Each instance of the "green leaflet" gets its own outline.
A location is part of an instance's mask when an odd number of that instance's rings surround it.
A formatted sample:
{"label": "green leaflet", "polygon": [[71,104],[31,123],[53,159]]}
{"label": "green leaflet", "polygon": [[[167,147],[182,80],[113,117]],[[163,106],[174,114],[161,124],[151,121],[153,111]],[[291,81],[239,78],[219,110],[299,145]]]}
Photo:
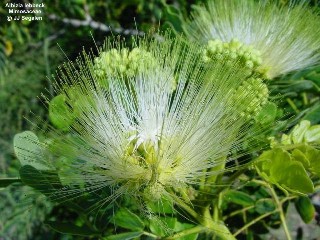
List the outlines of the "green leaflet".
{"label": "green leaflet", "polygon": [[310,162],[304,153],[298,149],[294,149],[292,152],[292,157],[296,160],[302,163],[305,169],[308,169],[310,165]]}
{"label": "green leaflet", "polygon": [[[257,168],[259,173],[263,177],[268,181],[272,183],[280,186],[288,190],[296,193],[303,194],[311,193],[315,190],[312,182],[303,164],[299,159],[295,159],[289,152],[284,150],[280,148],[275,148],[265,152],[258,158]],[[301,155],[298,156],[301,158]]]}
{"label": "green leaflet", "polygon": [[61,188],[61,183],[60,183],[58,175],[54,172],[50,171],[41,171],[29,165],[24,165],[26,166],[22,166],[19,172],[20,174],[21,181],[25,184],[39,191],[45,195],[50,196],[55,189],[60,188]]}
{"label": "green leaflet", "polygon": [[223,196],[223,197],[226,201],[235,203],[245,207],[248,206],[254,205],[254,200],[247,194],[243,192],[232,190],[228,190]]}
{"label": "green leaflet", "polygon": [[14,140],[14,151],[22,166],[27,165],[29,165],[39,170],[50,170],[53,168],[46,160],[46,158],[42,147],[38,138],[33,132],[29,131],[26,131],[15,135]]}
{"label": "green leaflet", "polygon": [[163,1],[164,3],[163,13],[163,18],[167,19],[166,20],[164,24],[167,25],[173,29],[176,33],[183,32],[183,24],[181,8],[178,8],[165,3],[165,1]]}
{"label": "green leaflet", "polygon": [[[192,228],[193,226],[194,228],[194,225],[187,223],[180,223],[178,220],[175,225],[175,228],[174,228],[177,232]],[[198,239],[198,235],[200,234],[197,233],[193,233],[179,238],[176,239],[178,240],[194,240]]]}
{"label": "green leaflet", "polygon": [[75,119],[75,115],[71,108],[67,105],[67,96],[64,94],[60,94],[52,99],[49,104],[49,116],[50,120],[55,127],[62,130],[67,131],[68,129],[74,121]]}
{"label": "green leaflet", "polygon": [[298,148],[298,149],[302,152],[306,159],[308,159],[309,163],[310,163],[309,166],[308,170],[313,174],[318,175],[316,176],[320,177],[320,150],[319,150],[314,147],[307,145],[305,145]]}
{"label": "green leaflet", "polygon": [[118,226],[135,231],[141,231],[143,230],[145,226],[142,220],[135,214],[126,208],[122,208],[118,210],[113,219],[115,224]]}
{"label": "green leaflet", "polygon": [[[195,226],[194,225],[187,223],[183,223],[179,222],[177,218],[171,217],[161,217],[159,218],[149,222],[150,223],[149,227],[152,233],[162,237],[168,236],[168,234],[175,234],[172,232],[180,232],[191,228]],[[198,236],[198,233],[192,233],[175,239],[182,240],[196,240]]]}
{"label": "green leaflet", "polygon": [[315,214],[315,209],[310,199],[307,197],[302,196],[297,199],[295,203],[295,206],[302,220],[306,223],[308,223],[314,218]]}
{"label": "green leaflet", "polygon": [[316,125],[312,126],[311,125],[310,121],[306,120],[302,120],[299,124],[296,125],[290,133],[289,135],[284,134],[282,135],[281,144],[287,145],[292,144],[309,143],[313,142],[318,143],[320,142],[320,125]]}
{"label": "green leaflet", "polygon": [[93,99],[89,94],[84,94],[82,88],[75,85],[68,88],[61,90],[61,94],[57,95],[50,101],[49,106],[49,118],[52,124],[57,128],[63,131],[69,131],[71,126],[75,121],[75,119],[85,110],[81,107],[86,103],[92,103]]}
{"label": "green leaflet", "polygon": [[172,214],[176,211],[174,211],[173,203],[170,201],[164,198],[163,198],[159,201],[149,201],[147,204],[147,205],[153,212],[158,213],[165,213]]}
{"label": "green leaflet", "polygon": [[315,175],[320,176],[320,151],[316,147],[320,140],[320,125],[311,126],[310,121],[303,120],[293,128],[293,130],[288,135],[283,133],[280,143],[273,139],[271,141],[271,150],[263,152],[257,160],[256,166],[260,175],[270,182],[293,192],[305,194],[314,192],[314,187],[311,178]]}
{"label": "green leaflet", "polygon": [[274,181],[275,183],[280,182],[286,178],[286,172],[282,170],[290,165],[291,160],[290,156],[286,151],[282,151],[282,149],[275,149],[272,154],[271,162],[269,172],[271,181]]}
{"label": "green leaflet", "polygon": [[290,165],[286,166],[283,170],[286,174],[283,174],[284,179],[279,183],[289,190],[290,190],[294,191],[298,193],[303,193],[305,194],[314,192],[314,188],[313,183],[309,177],[306,171],[303,167],[303,165],[299,162],[293,161]]}
{"label": "green leaflet", "polygon": [[151,232],[159,236],[163,237],[167,235],[169,230],[171,231],[174,230],[175,226],[177,222],[177,218],[169,217],[161,217],[158,219],[154,219],[151,221],[150,222],[149,229],[150,227]]}

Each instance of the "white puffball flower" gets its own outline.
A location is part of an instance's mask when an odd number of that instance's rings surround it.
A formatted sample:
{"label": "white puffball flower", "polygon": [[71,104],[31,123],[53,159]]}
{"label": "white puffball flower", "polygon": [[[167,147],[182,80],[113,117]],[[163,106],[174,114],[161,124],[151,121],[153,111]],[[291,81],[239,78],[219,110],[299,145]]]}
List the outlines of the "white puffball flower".
{"label": "white puffball flower", "polygon": [[294,0],[285,5],[270,0],[264,1],[236,0],[209,0],[206,6],[197,6],[192,14],[192,19],[185,24],[184,28],[187,35],[192,40],[205,44],[214,39],[218,39],[224,42],[238,41],[260,52],[264,71],[266,71],[267,77],[271,79],[275,77],[288,72],[305,68],[318,62],[320,58],[320,21],[319,12],[311,8],[304,1],[298,4]]}
{"label": "white puffball flower", "polygon": [[[73,65],[60,76],[62,84],[55,90],[66,95],[72,89],[68,106],[76,110],[75,122],[70,126],[68,134],[56,137],[44,147],[56,157],[52,161],[58,172],[63,188],[53,191],[51,195],[56,200],[72,199],[85,194],[94,194],[108,188],[109,194],[96,205],[107,203],[125,194],[143,199],[157,201],[164,197],[168,198],[190,187],[200,185],[201,178],[220,173],[205,171],[223,163],[232,150],[244,141],[246,119],[239,114],[247,109],[247,104],[242,104],[233,93],[247,78],[246,72],[236,68],[231,68],[230,64],[204,65],[199,44],[187,45],[185,40],[179,37],[175,40],[167,39],[163,41],[144,39],[140,40],[135,47],[149,52],[157,64],[139,65],[135,75],[130,77],[112,72],[108,78],[108,88],[96,78],[93,61],[87,56],[77,62],[79,70]],[[172,80],[177,82],[176,89],[172,90]]]}

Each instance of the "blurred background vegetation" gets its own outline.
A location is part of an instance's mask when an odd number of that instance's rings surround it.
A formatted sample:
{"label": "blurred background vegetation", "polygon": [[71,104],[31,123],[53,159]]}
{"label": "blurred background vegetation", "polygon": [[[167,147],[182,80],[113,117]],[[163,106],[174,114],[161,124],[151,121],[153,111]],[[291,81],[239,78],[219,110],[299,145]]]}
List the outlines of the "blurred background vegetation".
{"label": "blurred background vegetation", "polygon": [[[44,3],[45,7],[40,9],[43,13],[29,16],[43,17],[41,21],[7,21],[8,11],[6,4],[14,1],[4,0],[0,5],[0,137],[0,177],[18,177],[19,164],[14,155],[12,141],[15,134],[25,130],[31,130],[41,135],[32,123],[37,123],[40,119],[49,125],[46,104],[41,96],[45,94],[50,100],[53,95],[51,83],[51,75],[55,73],[57,67],[67,60],[66,56],[71,60],[75,59],[83,48],[87,50],[94,49],[96,43],[99,47],[107,36],[116,35],[127,38],[133,35],[141,35],[151,32],[156,33],[158,29],[174,28],[176,32],[182,32],[181,19],[188,16],[192,8],[192,4],[198,4],[205,1],[201,0],[75,0],[21,0],[14,3],[32,3],[37,4]],[[40,195],[32,200],[28,200],[29,196],[38,194],[27,187],[12,186],[0,191],[0,239],[75,239],[69,235],[55,233],[42,223],[46,219],[54,217],[68,218],[78,220],[72,214],[65,216],[62,208],[58,209],[43,200]],[[320,67],[315,67],[307,70],[292,74],[281,79],[272,88],[274,98],[282,94],[282,104],[288,116],[294,116],[292,126],[302,119],[310,119],[314,125],[320,122],[319,88],[320,84]]]}

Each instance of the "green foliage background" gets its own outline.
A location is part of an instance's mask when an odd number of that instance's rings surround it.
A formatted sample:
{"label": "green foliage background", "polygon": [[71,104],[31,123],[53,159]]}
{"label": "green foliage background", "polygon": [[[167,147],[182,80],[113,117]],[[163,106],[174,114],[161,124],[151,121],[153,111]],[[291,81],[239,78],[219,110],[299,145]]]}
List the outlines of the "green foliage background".
{"label": "green foliage background", "polygon": [[[33,130],[41,138],[42,133],[32,124],[44,120],[44,125],[49,125],[47,110],[47,104],[41,94],[50,99],[54,96],[50,80],[50,76],[55,73],[56,67],[67,60],[66,56],[71,60],[75,59],[82,48],[89,49],[102,44],[106,36],[119,35],[125,38],[129,38],[131,34],[138,34],[150,32],[156,33],[157,29],[174,28],[176,32],[181,32],[181,17],[187,17],[192,8],[192,4],[197,4],[204,1],[198,0],[189,1],[185,0],[123,0],[119,1],[111,0],[99,0],[95,1],[83,0],[35,0],[31,3],[45,3],[42,16],[42,21],[23,22],[13,21],[9,22],[3,17],[0,21],[0,150],[0,177],[17,177],[20,166],[13,152],[12,143],[14,135],[25,130]],[[52,231],[52,228],[62,230],[64,226],[46,225],[42,221],[68,221],[79,227],[83,226],[83,217],[75,212],[68,212],[62,207],[57,207],[45,201],[41,196],[29,187],[22,187],[17,184],[4,189],[0,189],[0,238],[9,239],[81,239],[82,237]],[[320,124],[320,66],[291,74],[280,79],[271,87],[273,98],[277,99],[281,93],[281,106],[285,111],[290,120],[284,123],[283,129],[288,129],[303,119],[309,120],[314,124]],[[241,192],[228,192],[229,206],[222,206],[226,215],[232,210],[250,206],[254,203],[259,205],[259,211],[247,214],[247,221],[274,208],[269,195],[265,191],[259,184],[253,183],[245,186]],[[268,232],[265,226],[279,227],[279,217],[274,214],[253,227]],[[143,225],[134,213],[123,211],[116,216],[119,221],[124,218],[130,219],[137,224]],[[6,0],[0,4],[0,13],[5,16],[9,14],[5,4],[12,1]],[[228,224],[236,226],[246,220],[235,217],[229,219]],[[105,27],[94,27],[85,20],[89,18]],[[128,229],[134,230],[141,227],[135,225]],[[119,227],[126,226],[125,223],[118,222]],[[132,238],[138,237],[131,232]],[[162,230],[154,229],[155,233]],[[248,232],[247,239],[251,239]],[[109,27],[114,30],[105,30]],[[18,1],[23,3],[28,1]]]}

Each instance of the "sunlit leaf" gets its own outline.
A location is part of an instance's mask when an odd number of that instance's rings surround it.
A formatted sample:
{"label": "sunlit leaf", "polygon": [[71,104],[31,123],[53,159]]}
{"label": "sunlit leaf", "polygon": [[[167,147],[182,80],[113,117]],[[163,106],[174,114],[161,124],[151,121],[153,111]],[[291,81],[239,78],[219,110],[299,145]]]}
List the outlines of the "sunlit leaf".
{"label": "sunlit leaf", "polygon": [[291,190],[301,193],[305,194],[312,193],[314,192],[314,188],[313,183],[309,177],[306,171],[303,167],[302,163],[294,161],[288,166],[282,170],[284,172],[283,177],[280,182],[281,185]]}
{"label": "sunlit leaf", "polygon": [[27,165],[29,165],[39,170],[48,170],[52,169],[49,164],[45,159],[45,157],[43,153],[43,150],[41,146],[38,138],[33,132],[29,131],[26,131],[15,135],[14,140],[14,151],[22,166]]}
{"label": "sunlit leaf", "polygon": [[298,143],[302,143],[303,142],[305,133],[306,133],[310,126],[310,122],[305,120],[304,120],[299,123],[299,124],[295,126],[290,135],[292,136],[292,140],[294,144]]}
{"label": "sunlit leaf", "polygon": [[312,126],[306,131],[305,136],[305,140],[308,142],[320,142],[320,125],[314,125],[316,126]]}
{"label": "sunlit leaf", "polygon": [[294,149],[292,152],[292,155],[293,159],[302,163],[305,169],[308,169],[310,165],[310,162],[304,153],[298,149]]}

